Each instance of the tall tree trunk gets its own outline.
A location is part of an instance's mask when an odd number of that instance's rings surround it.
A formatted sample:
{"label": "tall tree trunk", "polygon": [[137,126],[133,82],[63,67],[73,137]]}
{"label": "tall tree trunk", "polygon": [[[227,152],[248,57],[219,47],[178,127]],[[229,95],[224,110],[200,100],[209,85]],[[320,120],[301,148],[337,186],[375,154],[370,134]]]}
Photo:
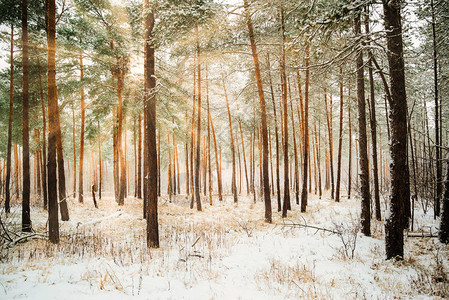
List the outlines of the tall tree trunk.
{"label": "tall tree trunk", "polygon": [[248,176],[247,172],[247,168],[246,159],[244,142],[242,129],[240,117],[238,121],[239,122],[239,126],[241,139],[242,145],[242,150],[243,160],[245,172],[246,185],[247,195],[250,193],[249,186]]}
{"label": "tall tree trunk", "polygon": [[270,166],[271,184],[271,195],[274,196],[275,187],[274,180],[273,166],[272,157],[273,156],[272,149],[272,141],[271,130],[270,126],[268,126],[268,130],[269,150],[269,158]]}
{"label": "tall tree trunk", "polygon": [[191,133],[190,142],[190,189],[191,195],[190,208],[193,209],[194,203],[195,194],[194,189],[195,184],[194,181],[194,163],[195,159],[194,152],[195,142],[194,137],[195,139],[195,135],[194,128],[195,130],[196,100],[196,91],[197,93],[196,86],[196,56],[194,53],[193,74],[193,88],[192,111]]}
{"label": "tall tree trunk", "polygon": [[[290,95],[290,102],[291,112],[292,132],[293,137],[294,153],[294,172],[295,192],[296,204],[299,205],[299,180],[298,159],[297,147],[296,138],[296,133],[294,117],[293,102],[291,98],[291,92]],[[289,86],[289,92],[290,90],[290,84]]]}
{"label": "tall tree trunk", "polygon": [[138,144],[137,146],[138,150],[137,175],[138,173],[137,184],[137,197],[138,199],[142,199],[142,124],[141,115],[139,112],[138,123]]}
{"label": "tall tree trunk", "polygon": [[325,88],[324,92],[326,116],[328,132],[329,153],[330,181],[331,195],[331,199],[334,199],[334,178],[333,157],[333,128],[332,130],[333,120],[332,109],[333,105],[332,100],[332,95],[330,95],[329,99],[329,103],[328,105],[327,94],[327,89]]}
{"label": "tall tree trunk", "polygon": [[[173,149],[173,178],[172,182],[173,182],[172,188],[172,192],[173,192],[175,196],[177,192],[177,188],[176,171],[176,145],[175,138],[175,134],[173,131],[172,135]],[[174,118],[172,121],[174,126]],[[170,162],[171,164],[171,161]]]}
{"label": "tall tree trunk", "polygon": [[[40,198],[41,194],[41,180],[40,173],[41,175],[40,164],[40,152],[36,146],[35,155],[35,170],[36,168],[35,176],[36,186],[37,184],[36,191],[37,197]],[[38,129],[36,127],[34,130],[35,137],[35,141],[36,145],[39,145],[40,143],[40,134]],[[0,174],[1,176],[1,172]]]}
{"label": "tall tree trunk", "polygon": [[147,246],[154,248],[159,248],[158,213],[158,194],[157,185],[158,167],[156,145],[156,99],[154,90],[156,85],[155,72],[155,63],[154,46],[152,33],[155,21],[153,9],[149,5],[149,0],[144,0],[144,9],[148,12],[145,18],[145,45],[144,52],[145,69],[144,73],[145,83],[144,87],[145,91],[144,112],[146,116],[145,121],[145,141],[144,145],[146,157],[144,158],[146,162],[144,171],[145,185],[144,187],[146,191],[145,195],[147,204]]}
{"label": "tall tree trunk", "polygon": [[124,148],[123,156],[125,173],[124,188],[124,198],[128,198],[129,178],[129,171],[128,152],[128,145],[127,140],[128,142],[127,135],[126,116],[124,116],[123,119],[123,138]]}
{"label": "tall tree trunk", "polygon": [[[276,188],[277,194],[278,212],[281,211],[281,202],[280,181],[280,176],[279,167],[280,163],[279,154],[279,144],[278,125],[275,100],[272,80],[270,62],[269,56],[267,53],[267,66],[269,74],[270,90],[271,97],[273,108],[274,119],[275,125],[275,129],[276,151]],[[274,186],[273,189],[274,191]]]}
{"label": "tall tree trunk", "polygon": [[137,198],[138,191],[137,178],[137,169],[138,171],[137,164],[138,157],[137,150],[137,124],[136,119],[134,119],[133,130],[133,141],[134,159],[134,197]]}
{"label": "tall tree trunk", "polygon": [[197,134],[196,139],[197,137],[195,164],[195,197],[198,211],[202,211],[200,192],[200,164],[201,132],[201,71],[200,50],[198,32],[198,26],[195,30],[196,32],[196,44],[197,56],[198,68],[197,72],[198,76],[198,102],[197,125]]}
{"label": "tall tree trunk", "polygon": [[[258,140],[259,158],[259,188],[261,196],[262,198],[263,196],[263,175],[262,177],[263,172],[262,167],[263,164],[262,159],[263,154],[262,151],[262,143],[261,130],[258,130]],[[268,173],[267,174],[268,176]]]}
{"label": "tall tree trunk", "polygon": [[351,89],[349,87],[348,98],[348,119],[349,135],[348,140],[349,138],[349,144],[348,149],[349,147],[348,160],[348,200],[351,196],[351,192],[352,174],[352,133],[351,112],[351,92],[350,94]]}
{"label": "tall tree trunk", "polygon": [[206,141],[207,137],[205,135],[203,138],[203,145],[204,143],[203,152],[202,169],[202,173],[203,183],[202,181],[203,195],[206,196],[207,196],[207,181],[206,183],[207,177],[207,145]]}
{"label": "tall tree trunk", "polygon": [[[362,233],[368,236],[371,234],[370,227],[370,201],[369,178],[369,172],[367,148],[366,118],[365,99],[363,59],[363,54],[361,50],[359,50],[356,57],[357,90],[358,112],[359,134],[359,144],[360,178],[361,202],[361,217]],[[357,37],[361,37],[361,22],[360,15],[356,15],[354,19],[354,31]]]}
{"label": "tall tree trunk", "polygon": [[[239,185],[239,190],[238,194],[240,195],[241,194],[242,186],[242,167],[241,160],[240,149],[238,143],[236,144],[237,148],[237,153],[238,159],[239,165],[238,163]],[[238,141],[238,138],[237,139]]]}
{"label": "tall tree trunk", "polygon": [[207,152],[208,152],[207,156],[208,162],[207,160],[208,168],[208,184],[209,190],[208,188],[209,200],[211,206],[213,203],[212,199],[213,187],[212,178],[211,157],[211,152],[210,148],[211,144],[210,137],[211,137],[210,126],[210,117],[209,96],[209,89],[208,72],[207,63],[206,66],[206,90],[207,112]]}
{"label": "tall tree trunk", "polygon": [[179,166],[178,149],[176,144],[175,148],[175,152],[176,158],[175,164],[177,177],[177,194],[180,194],[180,177]]}
{"label": "tall tree trunk", "polygon": [[262,169],[264,197],[265,207],[265,221],[271,223],[272,219],[271,203],[269,185],[268,160],[268,141],[267,120],[266,105],[265,101],[260,68],[258,55],[255,41],[252,22],[251,17],[249,10],[248,1],[244,0],[244,6],[249,34],[253,59],[254,61],[257,86],[260,105],[261,115],[262,137],[263,160],[263,164]]}
{"label": "tall tree trunk", "polygon": [[442,168],[442,160],[440,138],[441,138],[440,133],[441,128],[440,123],[440,112],[441,108],[439,104],[438,77],[438,59],[437,55],[436,34],[436,26],[434,6],[434,1],[432,0],[430,2],[431,6],[432,24],[433,58],[434,87],[435,114],[435,138],[436,160],[436,192],[434,206],[434,219],[440,215],[440,201],[442,194],[442,185],[443,181]]}
{"label": "tall tree trunk", "polygon": [[288,116],[287,93],[287,85],[285,55],[285,33],[284,22],[283,9],[280,10],[281,28],[282,41],[281,48],[281,58],[280,65],[282,94],[283,126],[283,141],[284,145],[283,149],[284,153],[284,200],[282,212],[282,216],[283,218],[287,217],[287,211],[290,206],[290,194],[289,171],[289,166],[288,143],[289,134],[288,127]]}
{"label": "tall tree trunk", "polygon": [[[377,146],[377,130],[376,128],[377,124],[376,117],[375,96],[374,87],[373,68],[372,64],[373,56],[372,52],[369,49],[368,54],[369,58],[367,67],[368,67],[369,80],[370,92],[370,124],[372,143],[372,154],[373,174],[375,213],[376,220],[380,221],[381,219],[380,197],[379,188],[379,173],[378,169]],[[365,24],[365,32],[369,35],[369,24],[368,9],[366,9],[366,15],[364,20]]]}
{"label": "tall tree trunk", "polygon": [[18,144],[14,144],[14,181],[16,198],[18,199],[19,197],[19,193],[20,189],[19,186],[19,177],[20,179],[19,172],[20,167],[19,164],[20,164],[19,161]]}
{"label": "tall tree trunk", "polygon": [[232,160],[232,171],[231,188],[233,195],[234,203],[237,203],[238,201],[237,189],[236,184],[236,168],[235,151],[234,140],[232,124],[231,114],[230,112],[229,101],[225,84],[224,74],[222,78],[222,83],[226,101],[226,105],[227,109],[229,123],[230,137],[231,154]]}
{"label": "tall tree trunk", "polygon": [[[84,93],[84,89],[81,85],[80,95],[81,103],[81,111],[80,144],[79,167],[79,177],[78,184],[79,182],[78,193],[78,199],[81,204],[84,200],[84,191],[83,184],[84,186],[83,178],[83,174],[84,152],[84,144],[85,122],[85,108]],[[83,58],[81,54],[79,58],[80,60],[80,80],[82,83],[84,77]],[[114,137],[114,145],[116,140]],[[113,151],[115,151],[115,147],[113,147]],[[113,113],[115,119],[115,112],[114,114]],[[114,161],[115,163],[115,158]],[[115,179],[114,182],[115,184]]]}
{"label": "tall tree trunk", "polygon": [[395,0],[387,1],[383,0],[384,19],[386,32],[388,53],[388,62],[389,66],[391,98],[390,103],[391,139],[390,149],[391,157],[391,166],[390,170],[391,182],[390,207],[390,214],[387,219],[385,227],[386,253],[387,259],[399,257],[403,259],[403,229],[407,226],[406,221],[407,215],[404,211],[407,203],[410,199],[409,172],[407,161],[407,100],[406,96],[403,52],[401,20],[401,1]]}
{"label": "tall tree trunk", "polygon": [[48,162],[47,166],[48,170],[48,212],[49,218],[48,222],[49,226],[49,238],[51,243],[59,243],[58,204],[57,196],[56,151],[57,123],[56,117],[58,112],[57,92],[56,85],[55,56],[56,52],[55,37],[56,33],[55,22],[56,9],[55,0],[47,0],[47,14],[48,18],[47,27],[47,83],[48,105],[49,132],[48,149]]}
{"label": "tall tree trunk", "polygon": [[99,164],[99,190],[98,188],[99,194],[99,198],[101,201],[102,195],[102,165],[101,148],[101,142],[100,127],[100,123],[98,120],[98,127],[99,133],[98,142],[98,146]]}
{"label": "tall tree trunk", "polygon": [[75,110],[73,105],[72,110],[72,137],[73,157],[73,196],[75,199],[76,193],[76,167],[77,163],[76,158],[76,138],[75,140],[76,135],[75,134],[76,130],[75,119]]}
{"label": "tall tree trunk", "polygon": [[69,221],[69,216],[68,207],[66,199],[65,173],[63,153],[62,138],[61,126],[60,124],[59,107],[56,113],[56,122],[57,130],[56,143],[57,157],[58,179],[58,187],[59,205],[61,216],[61,221]]}
{"label": "tall tree trunk", "polygon": [[[8,132],[7,151],[6,179],[5,182],[5,212],[10,214],[10,191],[11,169],[11,156],[12,134],[12,130],[13,108],[14,84],[14,58],[13,54],[14,48],[14,27],[15,26],[11,25],[11,35],[10,58],[10,83],[9,106]],[[44,200],[47,198],[45,196]],[[45,119],[45,115],[43,118]]]}
{"label": "tall tree trunk", "polygon": [[337,177],[336,186],[335,201],[338,202],[340,201],[340,189],[341,181],[340,183],[341,175],[341,166],[342,160],[341,155],[342,149],[343,127],[343,74],[342,67],[340,67],[340,81],[339,85],[340,91],[340,103],[339,124],[339,140],[338,151],[337,160],[338,158],[337,165]]}
{"label": "tall tree trunk", "polygon": [[113,172],[114,190],[114,194],[116,202],[118,203],[119,189],[119,169],[117,141],[117,118],[116,109],[117,108],[113,107]]}
{"label": "tall tree trunk", "polygon": [[219,201],[223,201],[222,194],[222,188],[221,171],[220,164],[218,159],[218,155],[216,137],[212,119],[210,114],[209,113],[209,118],[212,132],[214,144],[215,154],[216,165],[217,173],[217,181],[218,189]]}
{"label": "tall tree trunk", "polygon": [[161,152],[161,135],[160,122],[158,126],[158,132],[157,130],[158,135],[158,139],[157,146],[158,147],[157,154],[157,195],[160,196],[161,194]]}
{"label": "tall tree trunk", "polygon": [[307,39],[306,46],[306,56],[305,60],[306,72],[305,86],[304,103],[304,118],[303,122],[304,138],[304,151],[303,149],[304,156],[303,161],[304,165],[303,172],[303,185],[301,197],[301,212],[305,212],[308,200],[308,196],[307,181],[308,175],[309,153],[309,123],[308,119],[309,97],[309,81],[310,73],[309,69],[310,59],[309,47],[309,42]]}
{"label": "tall tree trunk", "polygon": [[122,92],[124,84],[124,68],[122,58],[117,57],[117,67],[118,69],[116,74],[117,80],[117,94],[118,98],[117,115],[118,120],[117,137],[118,158],[119,162],[119,190],[118,205],[124,205],[124,201],[126,190],[126,180],[125,159],[125,155],[123,149],[123,103]]}
{"label": "tall tree trunk", "polygon": [[[187,141],[188,141],[188,132],[186,132],[185,153],[185,170],[186,170],[185,174],[186,182],[186,191],[185,193],[188,197],[190,194],[190,181],[189,162],[189,145]],[[186,118],[185,116],[186,121],[186,125],[188,121],[188,117],[186,112]]]}
{"label": "tall tree trunk", "polygon": [[46,117],[46,113],[44,99],[43,85],[42,82],[41,67],[39,57],[37,58],[38,68],[39,88],[40,92],[40,96],[42,112],[43,128],[43,132],[42,159],[42,166],[43,164],[42,172],[43,170],[42,179],[43,194],[44,204],[44,208],[46,211],[48,204],[47,181],[47,140],[46,136],[47,130]]}
{"label": "tall tree trunk", "polygon": [[22,165],[23,171],[22,208],[22,232],[31,232],[30,203],[30,182],[29,143],[29,68],[28,45],[28,15],[27,0],[22,0],[22,67],[23,71],[22,86],[23,90],[22,93],[22,139],[23,153],[22,157],[23,161]]}
{"label": "tall tree trunk", "polygon": [[322,194],[322,186],[321,171],[321,167],[320,163],[321,159],[321,150],[320,139],[317,138],[320,136],[321,130],[321,125],[320,123],[318,129],[318,133],[317,135],[316,124],[316,120],[314,123],[315,140],[316,148],[317,163],[318,171],[318,175],[319,193],[319,197],[321,200]]}
{"label": "tall tree trunk", "polygon": [[[169,197],[169,202],[172,203],[173,187],[172,167],[171,151],[170,147],[168,150],[168,159],[167,178],[168,182],[167,189],[167,193]],[[168,134],[167,139],[167,145],[170,145],[170,134]]]}

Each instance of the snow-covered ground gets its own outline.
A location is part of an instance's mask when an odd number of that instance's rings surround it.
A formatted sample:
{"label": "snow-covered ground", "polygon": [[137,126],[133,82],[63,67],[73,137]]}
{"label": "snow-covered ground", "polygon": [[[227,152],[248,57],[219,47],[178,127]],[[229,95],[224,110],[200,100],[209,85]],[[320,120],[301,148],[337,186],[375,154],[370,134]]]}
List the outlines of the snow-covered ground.
{"label": "snow-covered ground", "polygon": [[[372,237],[366,237],[358,233],[359,200],[344,198],[337,204],[327,196],[320,199],[310,193],[308,213],[300,213],[297,205],[292,202],[292,210],[284,221],[273,198],[273,224],[264,223],[263,202],[252,203],[252,197],[241,197],[237,206],[230,197],[211,206],[204,199],[202,212],[189,209],[185,196],[177,196],[170,204],[163,196],[160,200],[159,213],[161,247],[157,249],[146,248],[145,222],[142,218],[142,200],[127,198],[123,207],[118,207],[111,196],[99,200],[99,209],[95,209],[89,197],[83,205],[72,199],[69,204],[71,221],[61,223],[61,243],[55,246],[39,235],[9,248],[2,246],[0,270],[0,299],[125,299],[129,298],[148,299],[287,299],[310,298],[343,299],[362,298],[375,299],[398,298],[438,298],[448,292],[449,248],[433,238],[406,238],[405,257],[403,262],[384,261],[383,223],[372,220]],[[37,232],[46,232],[46,211],[32,206],[33,229]],[[424,215],[417,210],[415,227],[437,226],[430,213]],[[20,208],[16,206],[6,222],[20,225]],[[311,226],[328,229],[339,234],[312,228]],[[6,218],[2,212],[2,221]]]}

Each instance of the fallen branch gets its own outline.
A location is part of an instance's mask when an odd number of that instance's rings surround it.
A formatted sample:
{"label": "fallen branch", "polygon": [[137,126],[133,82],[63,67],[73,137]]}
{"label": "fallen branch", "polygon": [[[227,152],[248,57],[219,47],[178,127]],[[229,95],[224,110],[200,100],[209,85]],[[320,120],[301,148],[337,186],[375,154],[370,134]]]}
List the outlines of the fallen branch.
{"label": "fallen branch", "polygon": [[33,234],[28,234],[20,237],[14,240],[6,245],[8,247],[13,246],[18,243],[24,240],[31,238],[38,238],[45,239],[48,237],[47,234],[39,233],[31,233]]}
{"label": "fallen branch", "polygon": [[276,225],[291,226],[289,227],[300,228],[309,228],[314,229],[318,231],[322,231],[327,232],[334,234],[340,234],[340,232],[334,230],[316,226],[312,225],[308,225],[304,220],[304,224],[298,223],[294,223],[291,221],[290,221],[291,223],[286,223],[284,219],[283,221],[283,224],[276,223]]}

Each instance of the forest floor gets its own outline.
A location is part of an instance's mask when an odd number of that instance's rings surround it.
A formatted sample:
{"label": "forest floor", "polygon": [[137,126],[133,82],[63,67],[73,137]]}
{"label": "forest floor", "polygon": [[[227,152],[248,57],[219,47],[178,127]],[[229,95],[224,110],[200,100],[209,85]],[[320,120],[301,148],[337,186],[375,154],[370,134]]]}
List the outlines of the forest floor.
{"label": "forest floor", "polygon": [[[72,198],[69,202],[70,221],[60,223],[61,240],[59,245],[53,245],[39,234],[15,244],[1,244],[0,284],[0,299],[123,299],[135,297],[145,299],[280,299],[316,298],[335,299],[445,298],[449,296],[449,247],[439,243],[436,238],[405,237],[405,261],[385,261],[383,222],[372,221],[372,237],[359,234],[359,200],[343,198],[338,204],[326,196],[321,199],[310,193],[307,213],[300,213],[297,205],[292,202],[292,210],[283,221],[273,198],[273,224],[264,223],[263,202],[253,203],[251,197],[240,197],[238,204],[234,204],[231,197],[226,197],[224,202],[215,202],[213,206],[203,202],[203,212],[189,209],[187,198],[178,195],[171,204],[162,196],[159,206],[159,229],[161,245],[160,249],[147,249],[146,244],[146,222],[142,218],[142,200],[127,198],[123,207],[118,207],[111,194],[98,201],[100,207],[96,210],[88,197],[82,205]],[[34,204],[31,211],[35,233],[44,233],[46,229],[47,212]],[[429,211],[426,215],[417,210],[415,227],[434,232],[437,225]],[[7,218],[2,211],[2,219],[11,231],[20,231],[20,206],[16,205]]]}

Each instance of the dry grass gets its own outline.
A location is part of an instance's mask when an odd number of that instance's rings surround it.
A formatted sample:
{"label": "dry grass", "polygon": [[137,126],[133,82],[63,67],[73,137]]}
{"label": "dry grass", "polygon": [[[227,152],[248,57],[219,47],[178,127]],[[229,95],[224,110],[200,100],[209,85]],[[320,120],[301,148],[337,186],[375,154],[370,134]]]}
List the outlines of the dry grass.
{"label": "dry grass", "polygon": [[[87,262],[79,280],[88,284],[93,291],[116,291],[129,295],[139,295],[148,276],[171,276],[181,280],[187,289],[202,282],[222,282],[226,280],[223,261],[232,255],[233,248],[243,240],[250,246],[260,247],[261,235],[272,234],[284,239],[297,239],[299,233],[308,238],[319,239],[323,246],[329,246],[334,252],[335,263],[349,267],[358,263],[369,264],[373,270],[372,281],[385,297],[407,297],[419,294],[443,298],[449,295],[447,268],[448,249],[444,247],[434,256],[436,245],[420,239],[408,240],[406,252],[411,254],[401,263],[390,263],[383,260],[384,251],[380,245],[363,238],[364,246],[371,244],[366,253],[360,253],[357,237],[359,222],[353,204],[345,203],[336,204],[329,199],[312,199],[307,213],[301,214],[297,208],[289,213],[289,220],[340,230],[340,236],[309,229],[302,229],[266,224],[263,219],[263,203],[253,204],[250,198],[235,204],[231,201],[217,202],[213,206],[205,205],[203,213],[188,209],[189,200],[182,196],[174,198],[172,204],[162,197],[159,207],[159,228],[161,249],[149,249],[146,245],[146,221],[142,219],[142,200],[128,198],[123,207],[118,207],[111,196],[99,200],[99,209],[95,209],[89,198],[82,205],[73,199],[69,201],[71,220],[60,225],[61,241],[56,246],[43,239],[30,239],[10,247],[1,244],[0,274],[5,275],[33,270],[39,272],[39,283],[53,284],[57,282],[52,273],[52,265],[68,265]],[[289,264],[275,256],[268,259],[269,263],[249,274],[259,290],[288,298],[320,299],[329,297],[344,285],[347,298],[366,298],[363,284],[355,277],[342,274],[332,280],[324,279],[317,275],[315,262],[291,259]],[[33,229],[45,234],[47,212],[34,203],[32,210]],[[6,218],[2,212],[2,217],[11,231],[20,232],[20,207],[14,205],[13,212]],[[382,239],[382,222],[373,222],[373,240]],[[283,224],[279,213],[273,211],[273,224]],[[425,260],[432,259],[431,267],[424,267]],[[407,271],[408,276],[398,276]]]}

